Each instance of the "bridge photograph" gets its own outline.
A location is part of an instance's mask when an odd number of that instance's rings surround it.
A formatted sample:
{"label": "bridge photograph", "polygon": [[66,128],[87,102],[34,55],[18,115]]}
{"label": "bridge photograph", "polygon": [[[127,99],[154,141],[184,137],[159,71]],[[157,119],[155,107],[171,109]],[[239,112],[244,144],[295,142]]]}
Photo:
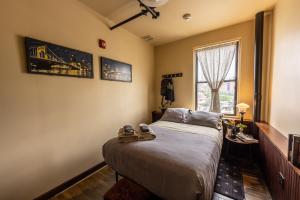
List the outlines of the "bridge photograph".
{"label": "bridge photograph", "polygon": [[93,78],[93,58],[92,54],[68,48],[61,46],[38,40],[30,38],[25,38],[25,44],[27,60],[27,64],[28,72],[33,73],[55,75],[70,76],[86,78]]}

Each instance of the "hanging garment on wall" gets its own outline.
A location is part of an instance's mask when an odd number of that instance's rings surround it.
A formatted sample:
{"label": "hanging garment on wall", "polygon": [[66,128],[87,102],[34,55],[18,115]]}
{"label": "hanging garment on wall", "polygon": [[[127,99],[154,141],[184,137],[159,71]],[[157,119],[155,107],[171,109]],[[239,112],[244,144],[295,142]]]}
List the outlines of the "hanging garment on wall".
{"label": "hanging garment on wall", "polygon": [[169,78],[165,79],[164,78],[161,82],[161,96],[165,97],[165,100],[168,101],[173,102],[175,101],[175,97],[174,90],[173,80]]}

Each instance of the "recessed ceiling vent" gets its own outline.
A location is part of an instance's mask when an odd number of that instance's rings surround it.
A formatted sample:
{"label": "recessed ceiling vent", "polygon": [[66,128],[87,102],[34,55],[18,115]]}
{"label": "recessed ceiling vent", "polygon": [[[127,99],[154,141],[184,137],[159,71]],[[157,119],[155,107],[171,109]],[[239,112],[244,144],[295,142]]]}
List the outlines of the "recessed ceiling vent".
{"label": "recessed ceiling vent", "polygon": [[145,35],[147,36],[143,36],[142,39],[148,42],[153,40],[154,38],[150,35]]}

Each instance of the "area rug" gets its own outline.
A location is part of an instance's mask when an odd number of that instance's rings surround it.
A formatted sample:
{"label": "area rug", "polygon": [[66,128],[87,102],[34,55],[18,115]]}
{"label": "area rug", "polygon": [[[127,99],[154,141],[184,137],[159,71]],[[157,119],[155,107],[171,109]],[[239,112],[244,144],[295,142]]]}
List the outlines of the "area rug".
{"label": "area rug", "polygon": [[215,192],[216,192],[223,195],[233,199],[240,200],[244,200],[245,198],[243,183],[243,179],[240,166],[239,165],[237,161],[233,159],[227,160],[222,157],[221,158],[219,163],[217,177],[215,185]]}

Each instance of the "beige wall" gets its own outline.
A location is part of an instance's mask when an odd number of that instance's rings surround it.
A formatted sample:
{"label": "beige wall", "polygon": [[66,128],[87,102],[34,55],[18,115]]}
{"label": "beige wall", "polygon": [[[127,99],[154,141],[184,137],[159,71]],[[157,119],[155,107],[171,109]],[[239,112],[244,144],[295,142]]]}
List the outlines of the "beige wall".
{"label": "beige wall", "polygon": [[[12,200],[31,199],[47,191],[102,161],[101,147],[106,140],[116,135],[117,128],[125,123],[136,124],[145,121],[149,121],[150,113],[152,109],[154,49],[139,38],[121,29],[111,31],[100,21],[100,17],[76,0],[53,0],[49,1],[31,0],[2,0],[0,8],[0,25],[1,29],[0,46],[0,172],[0,199]],[[23,36],[28,36],[92,53],[94,57],[94,79],[83,79],[68,77],[51,76],[30,74],[26,73],[24,53]],[[133,64],[133,83],[128,83],[99,80],[99,56],[105,56]],[[99,49],[97,41],[100,37],[107,41],[107,50]]]}
{"label": "beige wall", "polygon": [[251,119],[252,117],[253,93],[253,75],[254,27],[254,21],[247,21],[249,22],[242,23],[228,27],[194,36],[178,41],[164,45],[155,48],[155,61],[156,71],[155,75],[156,79],[155,81],[156,87],[155,93],[156,97],[156,109],[158,109],[160,102],[160,87],[161,75],[167,73],[172,73],[183,72],[183,78],[177,78],[175,81],[175,92],[176,100],[173,106],[176,107],[186,107],[191,109],[195,109],[195,80],[194,53],[193,49],[199,47],[219,42],[237,39],[240,39],[240,60],[238,72],[239,76],[238,91],[238,102],[243,102],[248,104],[251,106],[245,117]]}
{"label": "beige wall", "polygon": [[273,51],[273,64],[271,84],[270,120],[270,124],[276,128],[285,135],[292,133],[299,133],[300,127],[300,109],[299,105],[300,99],[300,92],[299,88],[300,78],[300,22],[299,24],[300,14],[299,10],[300,4],[300,0],[278,0],[277,4],[274,11],[274,28]]}

